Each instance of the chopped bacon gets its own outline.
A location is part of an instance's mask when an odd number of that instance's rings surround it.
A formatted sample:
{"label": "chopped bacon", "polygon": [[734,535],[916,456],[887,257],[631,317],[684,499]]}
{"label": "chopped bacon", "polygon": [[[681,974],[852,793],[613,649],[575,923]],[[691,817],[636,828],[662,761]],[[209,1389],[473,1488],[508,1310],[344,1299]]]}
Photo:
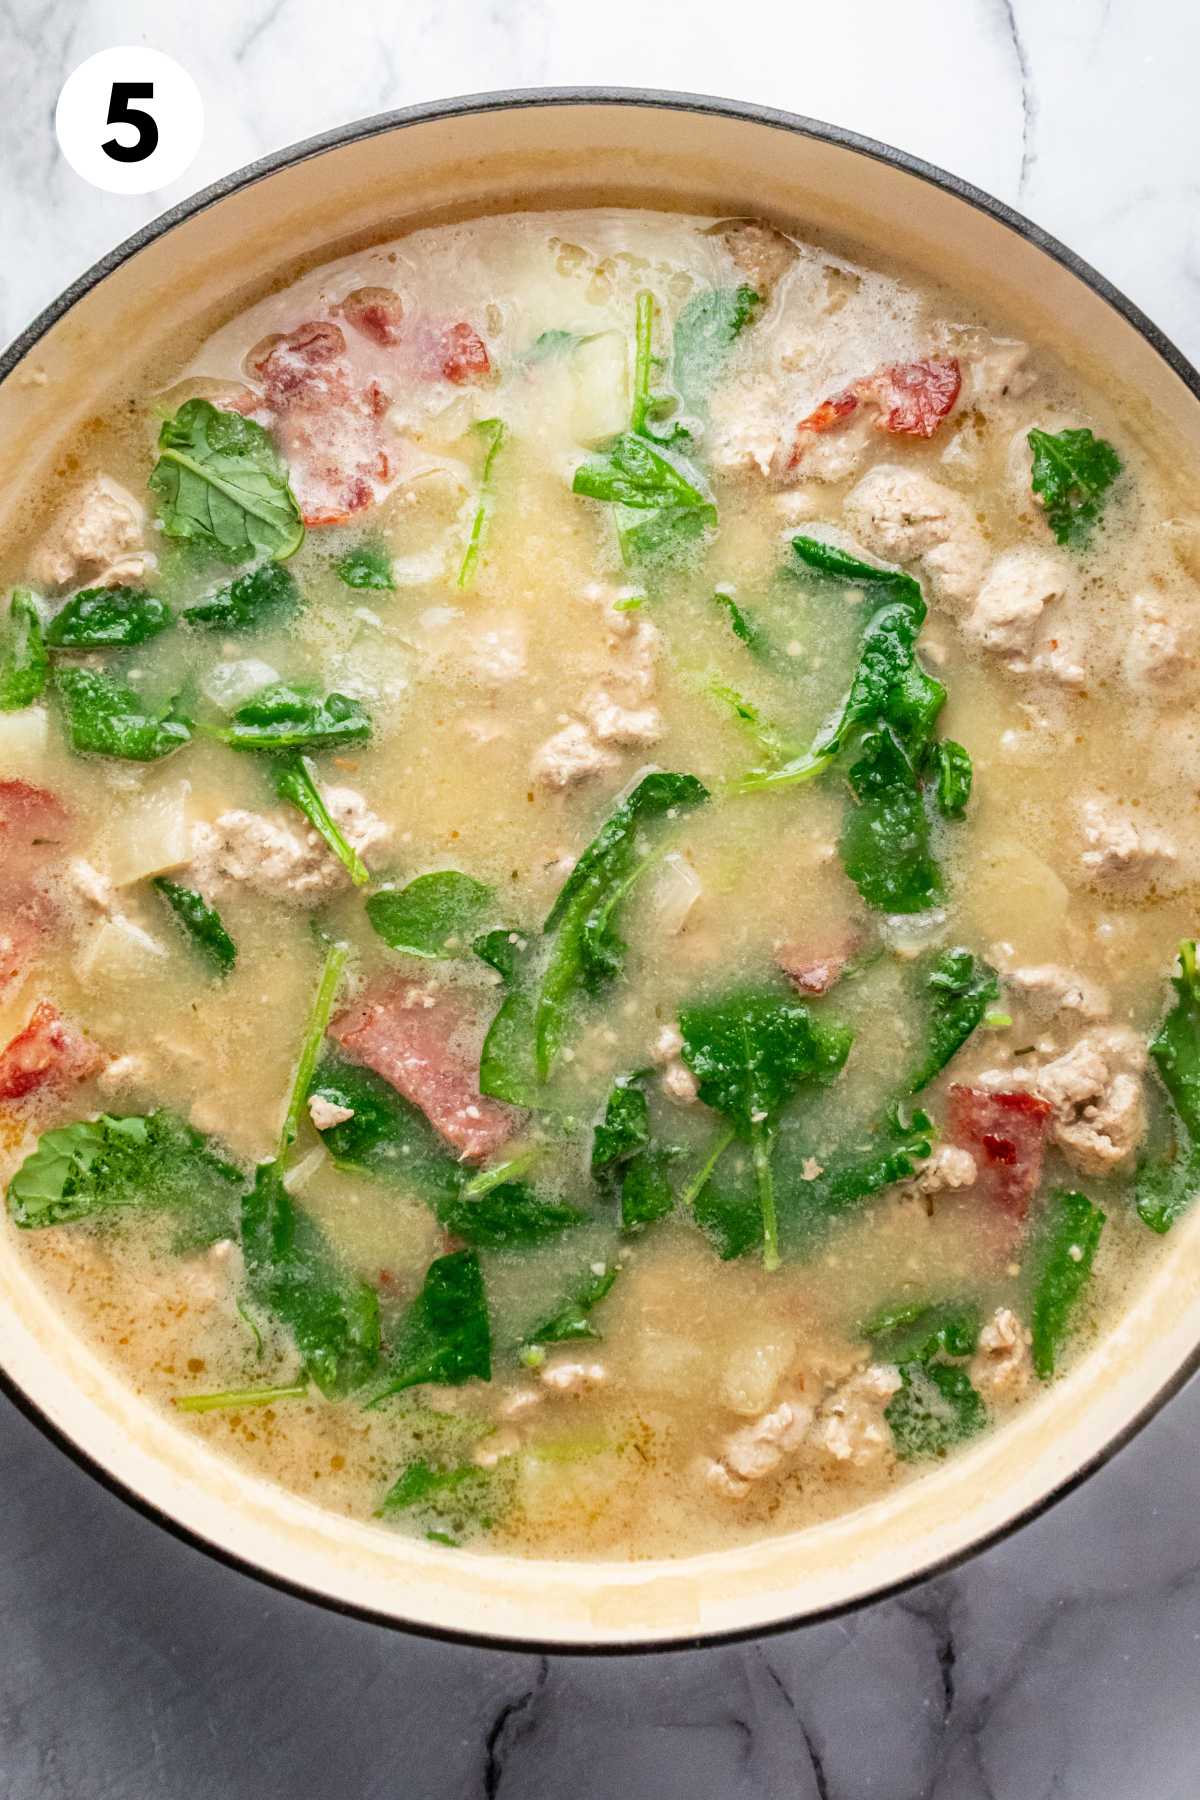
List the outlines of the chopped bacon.
{"label": "chopped bacon", "polygon": [[381,347],[392,347],[400,343],[404,311],[400,296],[393,289],[375,286],[358,289],[346,295],[340,306],[340,311],[351,327]]}
{"label": "chopped bacon", "polygon": [[484,341],[471,325],[461,321],[442,330],[440,345],[441,373],[448,380],[459,385],[486,377],[490,372],[490,358]]}
{"label": "chopped bacon", "polygon": [[798,423],[796,430],[816,433],[823,433],[837,426],[854,412],[859,404],[859,395],[852,389],[847,389],[823,401],[808,415]]}
{"label": "chopped bacon", "polygon": [[857,386],[862,397],[872,399],[880,409],[880,416],[875,422],[877,431],[930,438],[954,406],[961,388],[961,370],[957,359],[946,358],[885,365]]}
{"label": "chopped bacon", "polygon": [[307,321],[288,334],[267,339],[250,354],[250,366],[263,385],[263,394],[253,410],[267,412],[288,466],[306,527],[338,524],[382,498],[396,471],[380,425],[389,400],[377,381],[356,388],[347,356],[346,338],[338,326],[327,320]]}
{"label": "chopped bacon", "polygon": [[1023,1220],[1040,1182],[1046,1139],[1053,1112],[1052,1106],[1032,1093],[1021,1091],[997,1092],[957,1085],[950,1088],[946,1128],[947,1141],[970,1151],[977,1165],[975,1192],[1018,1220]]}
{"label": "chopped bacon", "polygon": [[822,943],[786,943],[776,948],[774,958],[776,964],[800,993],[810,996],[824,995],[841,979],[858,947],[859,937],[846,934],[835,940],[829,939]]}
{"label": "chopped bacon", "polygon": [[69,822],[68,811],[51,791],[19,779],[0,780],[0,876],[4,879],[29,874],[53,857],[62,848]]}
{"label": "chopped bacon", "polygon": [[433,995],[418,984],[401,980],[369,995],[333,1021],[329,1033],[350,1058],[374,1070],[424,1113],[435,1130],[467,1161],[480,1161],[497,1151],[512,1135],[515,1115],[508,1108],[480,1094],[475,1070],[460,1046],[466,1018],[458,1003],[447,994]]}
{"label": "chopped bacon", "polygon": [[60,1087],[90,1079],[105,1065],[104,1055],[83,1034],[64,1020],[56,1006],[44,1000],[37,1004],[27,1025],[0,1053],[0,1100],[10,1101],[23,1098],[48,1085]]}

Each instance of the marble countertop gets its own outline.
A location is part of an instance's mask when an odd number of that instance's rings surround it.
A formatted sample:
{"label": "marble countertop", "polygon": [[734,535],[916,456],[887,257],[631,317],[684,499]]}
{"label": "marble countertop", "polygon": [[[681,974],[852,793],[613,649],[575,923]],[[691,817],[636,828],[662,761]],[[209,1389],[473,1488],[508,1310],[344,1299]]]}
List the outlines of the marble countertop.
{"label": "marble countertop", "polygon": [[[613,1800],[1193,1800],[1200,1791],[1200,1387],[1193,1383],[1127,1451],[1050,1514],[959,1571],[838,1622],[737,1648],[586,1662],[481,1652],[406,1639],[278,1595],[184,1547],[112,1498],[0,1401],[0,1622],[0,1800],[284,1800],[335,1793],[349,1800]],[[0,337],[9,337],[89,263],[169,203],[260,154],[353,117],[436,96],[507,86],[579,83],[674,87],[759,101],[824,118],[908,148],[1015,203],[1114,278],[1193,358],[1200,358],[1198,9],[1175,0],[856,0],[822,8],[751,1],[732,18],[724,0],[691,0],[686,15],[639,0],[608,0],[599,13],[558,0],[415,0],[395,9],[324,0],[208,0],[203,9],[139,0],[0,0]],[[183,183],[142,200],[104,196],[79,181],[57,154],[52,109],[64,75],[93,50],[142,41],[175,55],[197,79],[208,111],[205,145]]]}

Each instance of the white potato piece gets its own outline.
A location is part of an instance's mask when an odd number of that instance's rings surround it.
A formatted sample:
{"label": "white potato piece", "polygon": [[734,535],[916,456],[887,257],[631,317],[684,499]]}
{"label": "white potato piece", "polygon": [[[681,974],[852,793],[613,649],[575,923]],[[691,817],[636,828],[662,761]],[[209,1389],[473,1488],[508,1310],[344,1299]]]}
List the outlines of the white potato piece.
{"label": "white potato piece", "polygon": [[21,710],[0,714],[0,767],[6,775],[36,774],[44,765],[43,761],[49,744],[49,718],[47,709],[42,706],[32,706]]}
{"label": "white potato piece", "polygon": [[630,400],[626,341],[618,332],[604,332],[579,345],[572,356],[571,365],[574,391],[571,418],[573,435],[580,444],[588,445],[612,436],[624,429],[628,419]]}
{"label": "white potato piece", "polygon": [[121,914],[113,918],[104,917],[85,933],[74,963],[75,974],[85,986],[103,985],[118,988],[128,982],[144,979],[157,973],[169,954],[165,946],[134,921]]}
{"label": "white potato piece", "polygon": [[194,816],[191,783],[183,779],[170,782],[138,797],[110,831],[106,871],[115,886],[122,888],[181,867],[191,859]]}

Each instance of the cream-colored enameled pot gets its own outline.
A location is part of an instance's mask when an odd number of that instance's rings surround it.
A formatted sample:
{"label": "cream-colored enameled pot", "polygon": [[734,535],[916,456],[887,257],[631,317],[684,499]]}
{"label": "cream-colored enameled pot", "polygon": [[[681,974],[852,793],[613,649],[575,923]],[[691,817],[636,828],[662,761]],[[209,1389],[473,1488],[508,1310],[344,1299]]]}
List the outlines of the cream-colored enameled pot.
{"label": "cream-colored enameled pot", "polygon": [[[371,120],[290,150],[212,188],[115,251],[38,320],[0,363],[0,486],[6,510],[35,492],[64,438],[156,349],[209,315],[216,320],[294,261],[466,213],[608,201],[705,213],[764,215],[802,235],[814,230],[904,259],[914,271],[984,297],[988,310],[1058,350],[1086,376],[1110,370],[1143,428],[1161,433],[1174,456],[1200,455],[1200,377],[1136,310],[1066,251],[986,197],[883,147],[794,117],[684,96],[577,90],[474,97]],[[1124,1442],[1189,1375],[1200,1357],[1200,1208],[1181,1225],[1120,1326],[1008,1427],[862,1511],[793,1536],[672,1563],[550,1563],[453,1550],[333,1516],[221,1458],[130,1389],[64,1322],[8,1241],[0,1241],[0,1369],[9,1392],[70,1450],[144,1509],[226,1559],[319,1600],[417,1630],[570,1649],[637,1647],[758,1631],[827,1614],[889,1591],[977,1548],[1048,1503]]]}

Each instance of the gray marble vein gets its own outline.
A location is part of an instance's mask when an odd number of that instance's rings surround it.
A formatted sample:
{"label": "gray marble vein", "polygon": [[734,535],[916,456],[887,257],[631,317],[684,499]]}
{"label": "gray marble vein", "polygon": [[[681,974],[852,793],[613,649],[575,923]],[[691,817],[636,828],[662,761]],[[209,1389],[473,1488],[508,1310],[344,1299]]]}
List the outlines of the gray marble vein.
{"label": "gray marble vein", "polygon": [[[1062,1505],[985,1555],[906,1595],[820,1627],[678,1656],[582,1661],[477,1651],[407,1638],[321,1611],[218,1566],[141,1519],[72,1465],[15,1411],[0,1402],[0,1481],[5,1553],[0,1562],[0,1800],[665,1800],[1198,1800],[1200,1779],[1200,1388],[1192,1386],[1136,1442]],[[608,0],[600,13],[558,0],[419,0],[400,8],[321,0],[210,0],[202,9],[135,0],[0,0],[0,336],[11,336],[81,269],[167,204],[257,155],[352,117],[438,95],[511,85],[582,82],[667,86],[739,96],[831,119],[907,147],[1018,203],[1116,279],[1193,355],[1200,354],[1200,117],[1192,72],[1200,59],[1200,8],[1168,0],[858,0],[821,7],[692,0],[686,15],[637,0]],[[148,42],[180,58],[202,87],[209,122],[201,155],[180,184],[142,200],[99,195],[76,178],[58,156],[51,119],[61,79],[85,54],[121,42]]]}

